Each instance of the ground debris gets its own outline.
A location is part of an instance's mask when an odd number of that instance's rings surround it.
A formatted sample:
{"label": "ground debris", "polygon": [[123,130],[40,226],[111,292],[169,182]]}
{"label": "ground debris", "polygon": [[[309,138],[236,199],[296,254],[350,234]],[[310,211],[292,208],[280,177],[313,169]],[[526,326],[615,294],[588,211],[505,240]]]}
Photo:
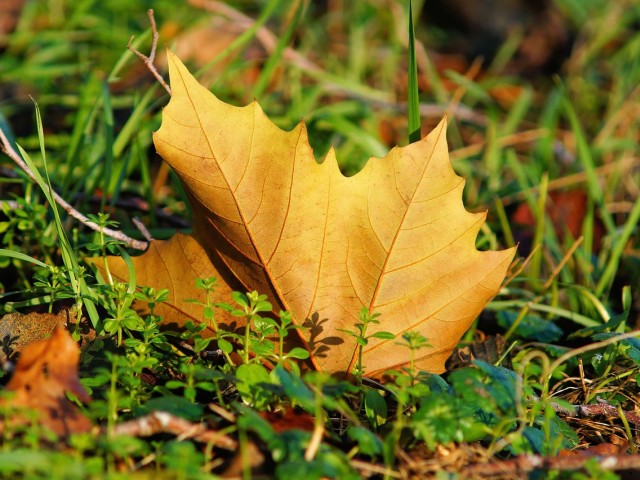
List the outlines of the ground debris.
{"label": "ground debris", "polygon": [[92,423],[66,395],[70,393],[83,403],[92,400],[78,379],[79,348],[65,328],[56,326],[50,338],[33,342],[25,346],[16,365],[14,373],[5,390],[10,396],[0,399],[0,403],[12,413],[0,427],[4,429],[29,422],[26,411],[31,410],[37,414],[38,422],[60,436],[89,431],[92,427]]}
{"label": "ground debris", "polygon": [[521,478],[521,474],[540,469],[545,471],[552,470],[559,470],[563,471],[578,470],[584,467],[586,463],[595,459],[601,469],[612,471],[632,471],[640,473],[640,455],[619,454],[615,455],[594,455],[588,450],[578,452],[574,455],[562,455],[555,457],[546,457],[538,455],[521,455],[511,459],[495,462],[472,465],[461,471],[462,478]]}

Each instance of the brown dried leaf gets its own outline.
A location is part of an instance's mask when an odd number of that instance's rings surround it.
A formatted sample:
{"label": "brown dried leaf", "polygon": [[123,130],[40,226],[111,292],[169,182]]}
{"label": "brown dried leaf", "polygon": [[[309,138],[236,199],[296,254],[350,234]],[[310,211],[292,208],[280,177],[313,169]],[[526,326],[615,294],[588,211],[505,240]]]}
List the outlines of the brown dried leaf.
{"label": "brown dried leaf", "polygon": [[0,341],[2,348],[0,354],[0,361],[4,362],[8,359],[12,359],[14,355],[20,352],[23,347],[37,340],[43,339],[49,336],[58,325],[62,326],[67,323],[69,312],[66,310],[62,310],[56,315],[49,313],[38,313],[32,312],[27,314],[23,314],[16,312],[6,314],[0,318]]}
{"label": "brown dried leaf", "polygon": [[[78,379],[79,348],[65,329],[57,326],[50,338],[31,343],[23,349],[10,382],[6,385],[6,390],[15,393],[8,399],[2,399],[3,404],[10,407],[32,409],[39,413],[39,422],[61,436],[90,430],[92,426],[90,420],[83,415],[77,407],[67,399],[66,392],[72,392],[82,403],[92,400]],[[25,420],[14,416],[11,422],[20,422]]]}

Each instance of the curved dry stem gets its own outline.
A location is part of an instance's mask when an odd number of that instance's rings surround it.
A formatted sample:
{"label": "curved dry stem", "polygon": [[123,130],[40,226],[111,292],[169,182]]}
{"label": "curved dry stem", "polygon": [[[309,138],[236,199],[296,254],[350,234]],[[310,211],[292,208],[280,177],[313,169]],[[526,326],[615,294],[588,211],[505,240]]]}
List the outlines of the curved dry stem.
{"label": "curved dry stem", "polygon": [[[101,231],[106,235],[110,237],[121,241],[128,247],[139,250],[146,250],[148,246],[148,242],[137,240],[130,237],[120,231],[103,227],[90,220],[83,214],[77,210],[56,192],[52,190],[52,195],[58,205],[72,217],[79,221],[84,225],[96,231]],[[0,128],[0,142],[2,151],[28,175],[31,180],[37,183],[35,176],[23,159],[13,147],[7,137],[4,131]]]}
{"label": "curved dry stem", "polygon": [[157,30],[153,9],[149,9],[147,13],[151,24],[152,32],[152,45],[150,54],[148,57],[130,46],[134,37],[135,36],[131,36],[128,43],[127,48],[129,50],[141,59],[149,71],[171,96],[171,89],[157,70],[153,63],[155,59],[157,45],[159,36]]}

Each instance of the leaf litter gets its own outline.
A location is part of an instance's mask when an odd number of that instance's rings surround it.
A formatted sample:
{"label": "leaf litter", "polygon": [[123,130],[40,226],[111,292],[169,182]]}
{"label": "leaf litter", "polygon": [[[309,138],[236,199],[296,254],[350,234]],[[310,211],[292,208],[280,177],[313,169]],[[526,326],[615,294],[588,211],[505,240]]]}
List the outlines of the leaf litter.
{"label": "leaf litter", "polygon": [[36,412],[38,422],[60,436],[66,436],[72,433],[87,432],[92,428],[91,422],[74,403],[67,398],[67,393],[72,393],[81,403],[92,400],[78,379],[78,367],[80,351],[76,343],[64,327],[57,326],[49,338],[33,342],[24,347],[11,378],[5,389],[10,395],[0,400],[4,408],[18,412],[5,420],[4,428],[13,427],[17,424],[28,422],[28,417],[19,412],[24,409]]}

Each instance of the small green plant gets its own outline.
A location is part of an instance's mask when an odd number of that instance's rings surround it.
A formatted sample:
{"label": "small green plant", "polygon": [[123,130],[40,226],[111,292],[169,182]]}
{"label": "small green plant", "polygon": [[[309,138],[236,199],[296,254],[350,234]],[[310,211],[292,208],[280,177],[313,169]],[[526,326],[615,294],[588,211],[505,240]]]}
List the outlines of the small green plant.
{"label": "small green plant", "polygon": [[123,333],[130,335],[134,331],[140,330],[143,326],[141,319],[131,306],[134,299],[133,292],[128,291],[128,285],[121,282],[116,282],[111,289],[106,290],[107,298],[111,301],[111,305],[109,309],[109,315],[106,319],[104,325],[104,329],[108,334],[117,334],[117,344],[121,345],[123,341]]}
{"label": "small green plant", "polygon": [[64,267],[51,266],[33,274],[33,287],[43,292],[49,304],[48,309],[49,313],[53,313],[53,307],[55,303],[63,299],[73,298],[73,292],[69,290],[70,279]]}
{"label": "small green plant", "polygon": [[192,362],[180,364],[180,372],[182,375],[182,380],[170,380],[165,383],[165,387],[172,390],[177,389],[182,389],[184,397],[190,402],[195,403],[198,390],[209,392],[216,392],[219,388],[217,382],[225,377],[221,372],[207,368]]}
{"label": "small green plant", "polygon": [[341,329],[343,332],[355,338],[357,346],[357,359],[352,373],[360,385],[364,375],[363,350],[368,344],[370,339],[373,338],[384,340],[391,340],[395,338],[394,333],[383,331],[379,331],[372,334],[367,334],[367,330],[373,325],[380,324],[379,313],[372,313],[366,308],[362,308],[359,313],[359,321],[354,325],[356,329],[352,330]]}
{"label": "small green plant", "polygon": [[[47,219],[47,208],[39,197],[34,191],[33,185],[29,185],[25,192],[24,197],[17,197],[12,204],[5,202],[1,203],[3,213],[7,220],[0,222],[0,234],[2,234],[2,245],[10,250],[23,251],[26,246],[33,245],[37,246],[43,260],[49,264],[53,263],[55,240],[54,225]],[[6,268],[11,261],[6,257],[1,259],[0,268]],[[26,286],[29,285],[27,277],[22,279]],[[22,269],[17,271],[20,275]]]}
{"label": "small green plant", "polygon": [[[271,304],[266,301],[267,296],[254,291],[246,294],[239,292],[233,292],[231,297],[240,308],[235,307],[231,310],[231,314],[238,317],[244,317],[246,324],[244,330],[244,334],[241,352],[245,364],[249,364],[251,360],[251,352],[257,356],[256,361],[262,357],[266,357],[273,354],[274,348],[273,343],[265,341],[267,337],[275,332],[275,328],[273,324],[258,314],[265,312],[270,312],[272,308]],[[253,328],[258,336],[252,338],[251,333]]]}

